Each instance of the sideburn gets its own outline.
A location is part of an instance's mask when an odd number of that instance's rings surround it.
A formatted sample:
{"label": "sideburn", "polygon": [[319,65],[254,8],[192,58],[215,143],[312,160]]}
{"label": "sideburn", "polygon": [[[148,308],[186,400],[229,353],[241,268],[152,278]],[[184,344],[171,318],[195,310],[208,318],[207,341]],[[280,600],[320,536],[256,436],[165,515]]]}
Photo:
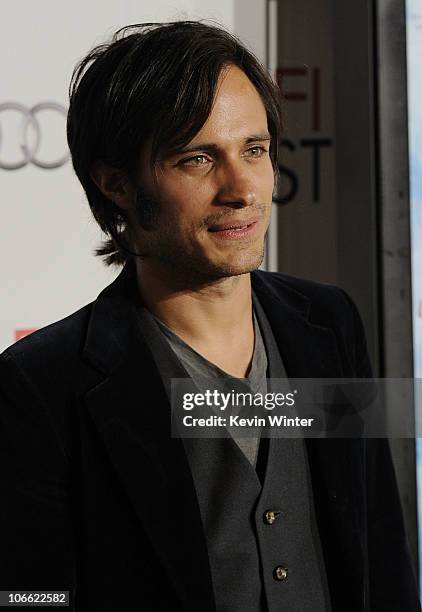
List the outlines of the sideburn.
{"label": "sideburn", "polygon": [[136,219],[142,229],[149,231],[156,229],[158,221],[160,205],[158,200],[157,200],[145,191],[141,185],[137,185],[136,191],[135,202]]}

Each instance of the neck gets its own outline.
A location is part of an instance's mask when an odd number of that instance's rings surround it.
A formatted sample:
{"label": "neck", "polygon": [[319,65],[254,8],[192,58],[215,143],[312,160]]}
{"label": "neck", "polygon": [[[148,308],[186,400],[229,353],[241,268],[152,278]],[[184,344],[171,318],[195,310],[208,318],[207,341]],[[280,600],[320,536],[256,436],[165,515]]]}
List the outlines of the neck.
{"label": "neck", "polygon": [[182,278],[170,270],[163,269],[161,265],[137,259],[137,275],[138,285],[142,300],[148,310],[184,339],[195,345],[208,344],[239,342],[239,336],[252,326],[252,304],[250,273],[230,277],[192,282]]}

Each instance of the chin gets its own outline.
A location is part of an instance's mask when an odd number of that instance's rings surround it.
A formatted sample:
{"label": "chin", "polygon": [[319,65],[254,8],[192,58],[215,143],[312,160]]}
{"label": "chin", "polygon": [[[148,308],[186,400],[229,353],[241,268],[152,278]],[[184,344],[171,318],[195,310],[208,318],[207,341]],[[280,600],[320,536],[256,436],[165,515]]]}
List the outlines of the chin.
{"label": "chin", "polygon": [[264,258],[264,248],[259,253],[252,254],[252,253],[241,255],[243,256],[238,255],[226,261],[216,263],[213,265],[215,274],[221,277],[237,276],[249,273],[259,268]]}

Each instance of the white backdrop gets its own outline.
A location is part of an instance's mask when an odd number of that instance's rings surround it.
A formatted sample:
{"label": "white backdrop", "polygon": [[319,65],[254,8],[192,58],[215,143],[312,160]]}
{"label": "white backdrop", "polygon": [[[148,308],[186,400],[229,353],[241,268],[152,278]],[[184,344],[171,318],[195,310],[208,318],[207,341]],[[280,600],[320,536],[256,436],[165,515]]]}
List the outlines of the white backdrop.
{"label": "white backdrop", "polygon": [[[41,103],[50,102],[67,107],[67,89],[74,65],[93,46],[105,40],[118,28],[128,24],[146,21],[167,21],[183,18],[195,19],[212,18],[237,34],[251,46],[263,60],[265,45],[265,0],[136,0],[84,0],[39,0],[33,3],[26,1],[7,2],[7,17],[2,16],[0,46],[1,69],[0,106],[0,196],[1,218],[0,264],[1,268],[0,317],[0,351],[30,330],[39,328],[63,317],[89,302],[116,276],[118,269],[105,267],[101,260],[92,255],[101,238],[101,233],[93,220],[82,189],[73,173],[70,161],[54,169],[40,168],[32,161],[17,169],[4,169],[25,160],[25,146],[32,149],[36,133],[25,122],[25,116],[12,106],[17,104],[28,110]],[[67,153],[64,115],[48,108],[37,113],[40,130],[40,141],[35,161],[53,162]]]}

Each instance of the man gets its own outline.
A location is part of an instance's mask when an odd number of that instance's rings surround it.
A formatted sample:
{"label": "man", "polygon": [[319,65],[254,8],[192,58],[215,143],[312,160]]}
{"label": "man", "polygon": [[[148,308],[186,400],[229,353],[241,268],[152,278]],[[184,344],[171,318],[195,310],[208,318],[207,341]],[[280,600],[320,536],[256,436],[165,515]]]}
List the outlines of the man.
{"label": "man", "polygon": [[358,439],[318,440],[252,438],[184,439],[170,435],[170,379],[188,376],[200,387],[206,376],[227,380],[274,378],[370,377],[371,373],[360,317],[349,297],[334,287],[259,271],[270,214],[280,126],[277,91],[263,68],[237,40],[217,27],[191,22],[139,25],[119,33],[111,43],[94,49],[81,63],[73,76],[68,123],[68,139],[75,171],[84,188],[94,216],[110,239],[98,252],[109,263],[125,264],[121,274],[91,305],[11,346],[1,357],[1,437],[3,486],[0,585],[2,590],[69,590],[73,610],[155,610],[218,612],[414,611],[420,608],[404,532],[399,499],[387,441]]}

